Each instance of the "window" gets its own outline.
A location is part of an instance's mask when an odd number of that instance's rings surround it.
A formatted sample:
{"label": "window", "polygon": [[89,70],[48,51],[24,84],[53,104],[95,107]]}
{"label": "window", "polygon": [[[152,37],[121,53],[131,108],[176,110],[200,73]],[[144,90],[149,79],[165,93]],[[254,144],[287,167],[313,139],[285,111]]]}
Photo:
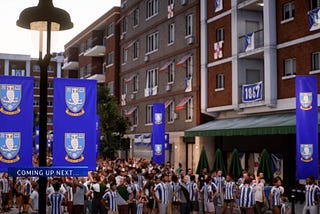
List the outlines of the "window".
{"label": "window", "polygon": [[127,61],[127,56],[128,52],[127,48],[123,48],[122,51],[122,64],[125,64]]}
{"label": "window", "polygon": [[50,107],[54,106],[53,105],[53,101],[52,100],[48,100],[47,102],[47,106]]}
{"label": "window", "polygon": [[224,41],[224,28],[220,28],[216,29],[216,42],[223,41]]}
{"label": "window", "polygon": [[320,7],[320,0],[310,0],[310,10],[312,10]]}
{"label": "window", "polygon": [[149,19],[154,16],[158,14],[159,10],[159,7],[158,0],[147,0],[146,5],[147,3],[146,8],[146,19]]}
{"label": "window", "polygon": [[192,30],[193,26],[193,15],[191,14],[187,16],[186,17],[186,36],[191,36],[193,32]]}
{"label": "window", "polygon": [[122,82],[122,94],[127,94],[127,86],[126,79],[123,79]]}
{"label": "window", "polygon": [[146,88],[150,89],[156,87],[158,84],[158,69],[150,69],[152,70],[148,70],[147,72],[147,76],[146,80],[147,78]]}
{"label": "window", "polygon": [[112,80],[110,83],[109,81],[107,85],[109,92],[110,95],[114,95],[114,83]]}
{"label": "window", "polygon": [[146,108],[146,124],[152,124],[152,109],[153,109],[152,105],[147,105]]}
{"label": "window", "polygon": [[138,85],[139,87],[138,76],[139,75],[135,75],[133,78],[133,92],[138,92],[138,87],[139,89]]}
{"label": "window", "polygon": [[135,43],[134,41],[133,48],[133,58],[136,59],[138,58],[139,54],[139,43],[137,40]]}
{"label": "window", "polygon": [[133,13],[133,26],[135,27],[139,25],[139,10],[140,9],[136,8]]}
{"label": "window", "polygon": [[216,89],[223,89],[224,87],[224,74],[217,74],[216,77]]}
{"label": "window", "polygon": [[40,72],[40,66],[38,65],[33,65],[32,68],[33,72]]}
{"label": "window", "polygon": [[84,76],[87,76],[91,75],[92,71],[92,65],[91,64],[87,64],[86,69],[86,75]]}
{"label": "window", "polygon": [[193,71],[193,63],[192,56],[191,56],[186,60],[185,64],[186,62],[186,77],[192,77]]}
{"label": "window", "polygon": [[283,4],[283,20],[286,20],[294,18],[295,12],[295,6],[294,2],[288,2],[290,3]]}
{"label": "window", "polygon": [[81,67],[80,70],[80,78],[83,78],[85,75],[85,67]]}
{"label": "window", "polygon": [[320,70],[320,52],[316,52],[312,53],[311,59],[312,63],[312,71],[319,70]]}
{"label": "window", "polygon": [[147,42],[146,48],[146,52],[149,53],[155,51],[159,50],[158,49],[158,41],[159,39],[158,32],[156,32],[148,35],[147,36],[146,40],[147,38],[146,44]]}
{"label": "window", "polygon": [[170,5],[174,4],[174,0],[168,0],[168,5]]}
{"label": "window", "polygon": [[54,72],[54,70],[53,66],[49,65],[47,68],[48,72]]}
{"label": "window", "polygon": [[124,17],[122,20],[122,34],[125,34],[127,31],[127,17]]}
{"label": "window", "polygon": [[40,88],[40,82],[36,82],[35,80],[34,85],[35,88]]}
{"label": "window", "polygon": [[167,108],[167,117],[168,123],[173,123],[174,121],[174,117],[175,111],[174,113],[175,108],[174,106],[174,102],[171,102]]}
{"label": "window", "polygon": [[168,68],[168,83],[173,83],[174,81],[174,76],[175,66],[173,62],[170,64],[169,63],[167,70]]}
{"label": "window", "polygon": [[132,115],[133,121],[132,119],[132,124],[133,126],[137,126],[138,124],[138,108],[137,108],[133,111]]}
{"label": "window", "polygon": [[285,76],[295,75],[296,73],[296,59],[294,58],[288,58],[290,59],[285,59],[284,62],[284,68]]}
{"label": "window", "polygon": [[47,88],[50,89],[54,88],[53,87],[53,82],[48,82],[47,84]]}
{"label": "window", "polygon": [[33,104],[33,106],[39,106],[40,103],[39,100],[34,99]]}
{"label": "window", "polygon": [[174,38],[175,40],[174,35],[175,29],[175,25],[176,24],[172,23],[168,26],[168,44],[173,44],[174,42]]}
{"label": "window", "polygon": [[193,101],[192,97],[191,100],[190,98],[186,104],[186,121],[192,121],[193,113],[193,104],[192,99]]}
{"label": "window", "polygon": [[107,65],[110,66],[108,65],[113,65],[114,63],[114,52],[110,52],[109,54],[108,52]]}
{"label": "window", "polygon": [[90,49],[92,46],[92,39],[90,38],[86,41],[86,45],[87,49]]}
{"label": "window", "polygon": [[80,48],[80,54],[84,52],[86,47],[86,44],[85,43],[81,43]]}
{"label": "window", "polygon": [[112,23],[108,25],[107,30],[107,37],[111,37],[114,33],[114,23]]}

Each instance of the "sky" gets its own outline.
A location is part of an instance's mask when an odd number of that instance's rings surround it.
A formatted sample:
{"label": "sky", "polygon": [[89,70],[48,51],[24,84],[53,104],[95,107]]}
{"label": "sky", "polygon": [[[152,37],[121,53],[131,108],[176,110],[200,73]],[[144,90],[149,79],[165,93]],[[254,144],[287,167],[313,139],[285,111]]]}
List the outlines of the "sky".
{"label": "sky", "polygon": [[[1,0],[0,25],[1,32],[0,35],[0,53],[21,54],[31,55],[31,57],[39,57],[39,33],[37,32],[21,28],[16,25],[19,15],[25,8],[30,7],[37,6],[39,0]],[[65,10],[69,13],[74,26],[72,29],[64,31],[54,32],[52,33],[51,46],[51,52],[64,52],[64,45],[109,10],[113,7],[120,5],[120,0],[53,0],[54,6]]]}

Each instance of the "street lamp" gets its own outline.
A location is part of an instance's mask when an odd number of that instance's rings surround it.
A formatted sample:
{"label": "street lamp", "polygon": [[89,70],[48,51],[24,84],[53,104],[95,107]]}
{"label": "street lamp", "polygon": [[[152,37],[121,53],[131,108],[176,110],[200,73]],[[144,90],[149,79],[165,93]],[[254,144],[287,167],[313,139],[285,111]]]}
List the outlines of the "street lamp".
{"label": "street lamp", "polygon": [[[73,23],[71,21],[70,16],[66,11],[59,8],[54,7],[52,0],[39,0],[38,6],[34,7],[30,7],[23,10],[20,14],[19,18],[15,24],[20,27],[27,29],[39,31],[40,33],[40,40],[39,61],[38,63],[40,67],[40,111],[39,126],[40,130],[39,137],[40,142],[39,145],[39,166],[47,166],[46,160],[47,144],[47,83],[48,79],[47,68],[49,65],[51,57],[50,51],[51,39],[51,31],[59,31],[71,29],[73,27]],[[47,179],[44,177],[39,177],[39,213],[46,213],[46,195]],[[44,58],[42,58],[42,33],[47,30],[47,43],[46,54]]]}

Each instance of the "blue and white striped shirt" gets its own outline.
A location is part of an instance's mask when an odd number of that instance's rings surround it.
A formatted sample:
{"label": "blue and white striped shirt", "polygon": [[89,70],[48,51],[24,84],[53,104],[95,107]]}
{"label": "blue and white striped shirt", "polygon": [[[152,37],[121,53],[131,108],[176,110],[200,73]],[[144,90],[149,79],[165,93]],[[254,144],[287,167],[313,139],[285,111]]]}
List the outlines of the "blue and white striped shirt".
{"label": "blue and white striped shirt", "polygon": [[248,208],[254,206],[254,191],[252,187],[250,185],[246,184],[245,185],[241,185],[239,191],[240,189],[239,200],[239,206],[244,208]]}
{"label": "blue and white striped shirt", "polygon": [[272,204],[273,206],[277,206],[281,205],[281,196],[284,192],[284,188],[281,186],[278,187],[274,186],[271,188],[270,195],[271,193],[273,197],[272,198]]}
{"label": "blue and white striped shirt", "polygon": [[137,209],[136,214],[143,214],[143,205],[145,204],[141,203],[138,203],[137,205]]}
{"label": "blue and white striped shirt", "polygon": [[234,197],[236,190],[236,186],[234,181],[228,181],[230,182],[225,181],[224,186],[224,199],[226,200],[230,200],[234,199]]}
{"label": "blue and white striped shirt", "polygon": [[50,209],[50,214],[60,214],[64,213],[62,211],[62,203],[64,199],[64,196],[60,193],[53,193],[49,195],[49,201],[51,205],[49,209]]}
{"label": "blue and white striped shirt", "polygon": [[318,186],[314,184],[310,185],[306,185],[305,188],[305,196],[306,206],[312,206],[316,205],[317,194],[320,192],[320,190],[319,186]]}
{"label": "blue and white striped shirt", "polygon": [[106,192],[103,196],[103,198],[107,200],[108,204],[107,205],[109,209],[109,210],[114,212],[118,210],[117,205],[117,192],[115,191],[110,190]]}
{"label": "blue and white striped shirt", "polygon": [[157,197],[161,202],[163,204],[168,204],[169,200],[168,196],[168,192],[167,185],[162,182],[161,182],[157,184],[154,189],[155,191],[155,193]]}
{"label": "blue and white striped shirt", "polygon": [[193,201],[197,201],[198,199],[198,188],[197,184],[193,181],[189,183],[188,188],[189,193],[190,197],[190,200]]}
{"label": "blue and white striped shirt", "polygon": [[201,192],[203,192],[204,196],[204,201],[207,202],[212,202],[213,200],[214,193],[216,192],[217,188],[217,187],[214,183],[210,184],[212,185],[205,183],[206,184],[202,187]]}
{"label": "blue and white striped shirt", "polygon": [[[178,185],[180,184],[178,183],[176,183],[172,181],[171,183],[172,191],[175,192],[175,189],[176,191]],[[173,194],[172,199],[172,201],[177,201],[178,198]]]}
{"label": "blue and white striped shirt", "polygon": [[215,183],[218,188],[218,191],[219,193],[222,192],[223,187],[225,182],[225,178],[222,176],[217,176],[213,178],[213,182]]}

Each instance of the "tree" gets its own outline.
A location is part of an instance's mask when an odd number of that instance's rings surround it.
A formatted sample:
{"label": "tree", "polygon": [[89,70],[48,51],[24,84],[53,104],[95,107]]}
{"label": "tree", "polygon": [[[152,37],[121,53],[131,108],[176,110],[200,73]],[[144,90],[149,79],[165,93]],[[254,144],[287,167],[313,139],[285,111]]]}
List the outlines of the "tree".
{"label": "tree", "polygon": [[119,150],[129,150],[128,141],[124,136],[125,133],[130,124],[127,118],[121,115],[116,97],[109,94],[108,88],[102,87],[98,87],[97,92],[97,111],[100,117],[100,129],[101,133],[100,146],[100,155],[111,158],[114,157],[114,153]]}

